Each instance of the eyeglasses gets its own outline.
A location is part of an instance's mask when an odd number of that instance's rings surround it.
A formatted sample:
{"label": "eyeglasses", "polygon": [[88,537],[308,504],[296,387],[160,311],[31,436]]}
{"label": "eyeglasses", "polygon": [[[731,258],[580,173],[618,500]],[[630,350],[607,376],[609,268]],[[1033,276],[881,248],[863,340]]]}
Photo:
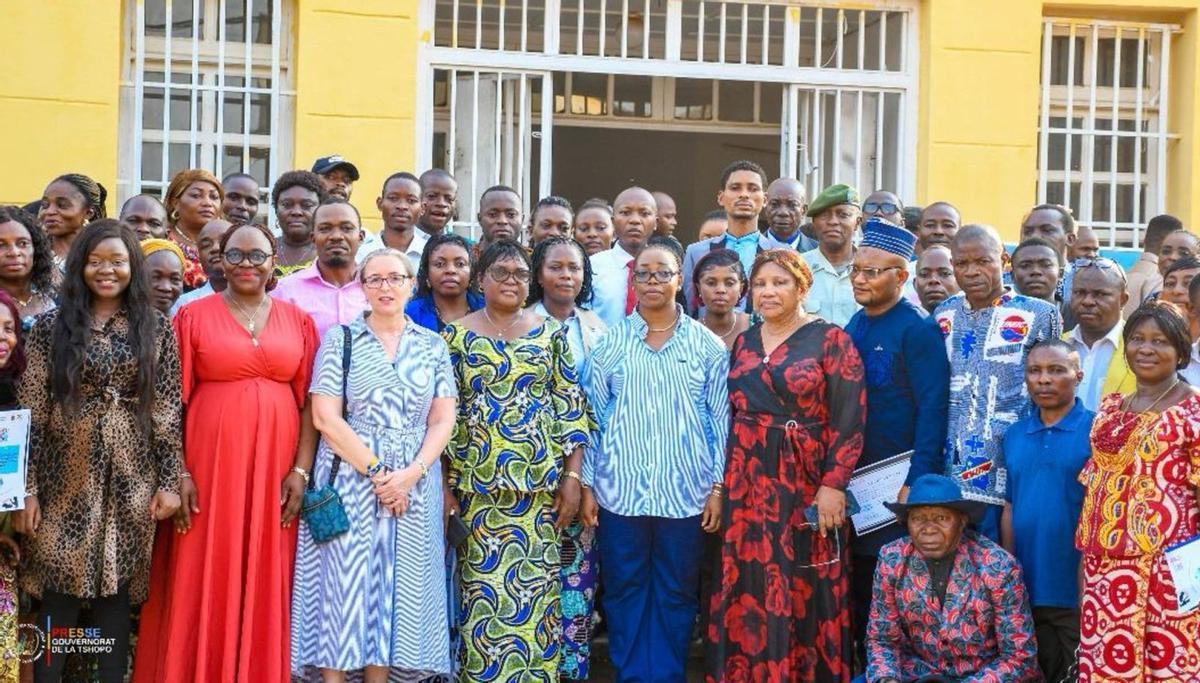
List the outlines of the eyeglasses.
{"label": "eyeglasses", "polygon": [[632,280],[639,283],[647,283],[653,280],[660,283],[665,283],[669,281],[677,275],[679,271],[665,270],[650,271],[648,270],[634,270],[632,273]]}
{"label": "eyeglasses", "polygon": [[246,252],[235,248],[223,251],[223,257],[226,262],[234,266],[240,265],[243,261],[247,261],[253,266],[260,266],[274,255],[257,249]]}
{"label": "eyeglasses", "polygon": [[894,214],[898,212],[899,208],[895,203],[889,202],[867,202],[862,205],[862,212],[869,214]]}
{"label": "eyeglasses", "polygon": [[[835,564],[841,561],[841,547],[840,529],[832,528],[835,549],[831,556],[832,559],[805,565],[796,565],[795,568],[815,568]],[[821,537],[818,535],[819,526],[805,521],[803,525],[811,528],[814,536],[812,544],[816,545]]]}
{"label": "eyeglasses", "polygon": [[1083,257],[1074,259],[1071,264],[1075,269],[1094,267],[1105,270],[1116,269],[1120,269],[1119,264],[1108,258],[1102,257]]}
{"label": "eyeglasses", "polygon": [[529,270],[524,269],[510,270],[501,266],[492,266],[486,271],[488,276],[497,282],[503,282],[511,280],[519,284],[526,284],[530,282],[531,274]]}
{"label": "eyeglasses", "polygon": [[1077,271],[1087,268],[1097,268],[1104,271],[1115,271],[1120,275],[1122,280],[1126,280],[1126,274],[1122,267],[1116,262],[1106,257],[1099,256],[1097,257],[1083,257],[1074,259],[1071,263],[1072,267]]}
{"label": "eyeglasses", "polygon": [[859,275],[863,275],[869,280],[875,280],[887,271],[895,269],[899,271],[902,267],[898,266],[894,266],[879,268],[866,267],[862,268],[852,265],[849,271],[850,277],[853,278]]}
{"label": "eyeglasses", "polygon": [[406,275],[393,274],[386,277],[380,276],[373,276],[366,278],[363,282],[363,286],[370,289],[382,289],[385,283],[390,287],[397,288],[414,278],[412,276]]}

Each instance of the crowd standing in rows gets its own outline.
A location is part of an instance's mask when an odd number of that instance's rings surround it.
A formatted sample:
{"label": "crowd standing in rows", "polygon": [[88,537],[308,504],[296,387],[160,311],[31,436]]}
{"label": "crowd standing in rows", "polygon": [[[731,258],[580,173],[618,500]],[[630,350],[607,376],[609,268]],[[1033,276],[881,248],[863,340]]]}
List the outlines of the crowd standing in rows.
{"label": "crowd standing in rows", "polygon": [[[716,178],[717,205],[686,249],[675,237],[679,211],[668,194],[632,186],[608,201],[542,197],[526,218],[516,189],[491,186],[478,199],[478,242],[454,233],[459,186],[443,169],[387,176],[376,201],[383,228],[372,234],[349,199],[361,177],[355,165],[336,155],[276,178],[270,197],[278,235],[264,226],[257,180],[239,172],[222,180],[199,168],[178,172],[161,198],[138,194],[108,219],[105,188],[81,173],[54,178],[33,210],[0,206],[0,406],[32,411],[26,498],[0,548],[11,564],[0,577],[0,679],[18,680],[18,594],[33,598],[37,624],[76,625],[83,610],[114,646],[97,655],[96,680],[123,681],[135,635],[134,682],[340,680],[357,671],[364,681],[586,681],[599,614],[618,681],[683,681],[694,636],[703,643],[706,681],[1200,681],[1200,612],[1182,613],[1163,552],[1200,531],[1200,240],[1171,216],[1156,216],[1142,231],[1143,254],[1129,271],[1099,253],[1099,239],[1056,205],[1032,207],[1011,256],[993,227],[966,223],[949,201],[908,208],[894,192],[834,184],[810,199],[797,178],[772,179],[754,162],[733,162]],[[886,502],[897,520],[865,534],[855,530],[847,487],[855,471],[909,452],[908,478]],[[59,681],[67,656],[38,657],[34,680]]]}

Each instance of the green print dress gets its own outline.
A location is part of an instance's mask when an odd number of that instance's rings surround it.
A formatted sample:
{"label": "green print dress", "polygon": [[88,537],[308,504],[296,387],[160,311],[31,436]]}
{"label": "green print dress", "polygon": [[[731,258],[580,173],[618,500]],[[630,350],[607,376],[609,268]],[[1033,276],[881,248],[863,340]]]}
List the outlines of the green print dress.
{"label": "green print dress", "polygon": [[504,342],[479,335],[456,323],[444,328],[459,393],[458,421],[448,451],[450,465],[449,482],[461,502],[463,520],[472,532],[460,550],[461,633],[463,641],[458,657],[458,679],[475,683],[498,681],[557,681],[560,652],[560,538],[551,509],[562,474],[563,461],[575,448],[588,445],[595,421],[578,384],[564,327],[552,319],[520,338]]}

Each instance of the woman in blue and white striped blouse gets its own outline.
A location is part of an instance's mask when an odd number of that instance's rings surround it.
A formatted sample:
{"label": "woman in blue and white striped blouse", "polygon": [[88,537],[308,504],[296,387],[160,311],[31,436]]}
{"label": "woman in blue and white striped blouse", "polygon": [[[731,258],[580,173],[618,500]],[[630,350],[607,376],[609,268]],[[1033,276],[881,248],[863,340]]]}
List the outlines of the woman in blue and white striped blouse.
{"label": "woman in blue and white striped blouse", "polygon": [[609,653],[621,680],[684,680],[687,651],[697,610],[703,532],[716,532],[719,524],[729,409],[727,391],[728,355],[720,338],[684,313],[674,300],[682,282],[680,256],[665,246],[649,245],[635,259],[632,277],[639,304],[634,312],[606,333],[597,343],[584,365],[582,385],[597,415],[600,434],[584,458],[583,475],[585,486],[583,512],[585,523],[600,523],[599,544],[605,608],[609,621]]}

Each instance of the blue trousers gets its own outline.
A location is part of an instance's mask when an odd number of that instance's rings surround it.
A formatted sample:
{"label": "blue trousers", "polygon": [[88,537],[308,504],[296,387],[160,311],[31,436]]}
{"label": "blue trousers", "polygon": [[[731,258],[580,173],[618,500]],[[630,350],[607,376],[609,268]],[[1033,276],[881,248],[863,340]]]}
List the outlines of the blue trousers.
{"label": "blue trousers", "polygon": [[699,516],[680,519],[653,517],[626,517],[601,509],[597,539],[600,556],[601,579],[604,587],[603,602],[608,622],[610,656],[616,670],[618,683],[685,683],[687,655],[698,607],[699,568],[704,539]]}

